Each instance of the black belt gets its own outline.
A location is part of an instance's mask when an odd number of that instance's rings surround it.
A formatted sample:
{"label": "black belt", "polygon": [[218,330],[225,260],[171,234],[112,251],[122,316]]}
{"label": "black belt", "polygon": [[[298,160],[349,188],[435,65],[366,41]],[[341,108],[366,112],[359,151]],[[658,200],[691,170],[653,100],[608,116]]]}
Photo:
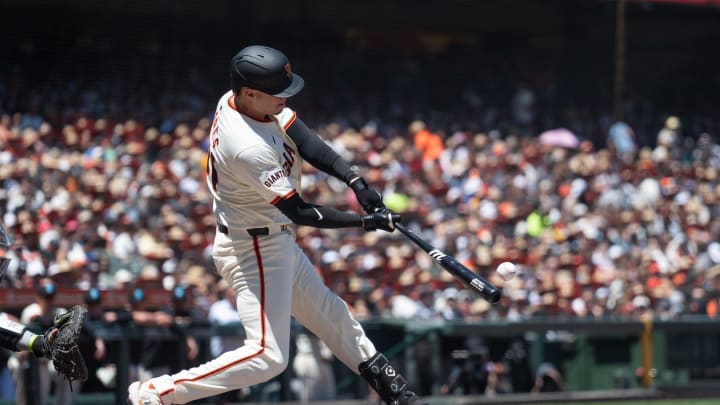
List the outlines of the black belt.
{"label": "black belt", "polygon": [[[270,234],[270,231],[268,227],[262,227],[260,228],[251,228],[245,229],[247,233],[251,236],[266,236]],[[227,226],[223,224],[217,224],[218,231],[226,235],[230,232]],[[288,225],[281,225],[281,231],[284,231],[288,229]]]}

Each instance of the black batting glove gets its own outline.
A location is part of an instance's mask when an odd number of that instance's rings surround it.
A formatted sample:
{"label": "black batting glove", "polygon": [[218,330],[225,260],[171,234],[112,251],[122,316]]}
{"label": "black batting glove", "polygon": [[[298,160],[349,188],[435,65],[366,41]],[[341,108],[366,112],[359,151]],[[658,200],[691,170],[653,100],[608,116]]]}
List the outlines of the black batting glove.
{"label": "black batting glove", "polygon": [[371,213],[382,210],[386,208],[382,200],[382,195],[375,189],[369,186],[363,177],[357,177],[349,182],[349,186],[354,192],[358,201],[366,213]]}
{"label": "black batting glove", "polygon": [[395,229],[395,224],[401,222],[401,216],[392,212],[386,208],[362,217],[362,228],[368,231],[380,229],[389,232],[393,232]]}

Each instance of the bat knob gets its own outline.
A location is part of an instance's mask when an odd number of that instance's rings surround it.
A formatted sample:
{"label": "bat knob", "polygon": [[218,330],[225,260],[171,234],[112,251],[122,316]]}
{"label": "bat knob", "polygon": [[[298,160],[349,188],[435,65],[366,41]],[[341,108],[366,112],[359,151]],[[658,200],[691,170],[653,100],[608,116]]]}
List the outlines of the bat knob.
{"label": "bat knob", "polygon": [[501,296],[502,295],[500,290],[496,288],[495,287],[488,295],[488,301],[492,304],[496,303],[500,300]]}

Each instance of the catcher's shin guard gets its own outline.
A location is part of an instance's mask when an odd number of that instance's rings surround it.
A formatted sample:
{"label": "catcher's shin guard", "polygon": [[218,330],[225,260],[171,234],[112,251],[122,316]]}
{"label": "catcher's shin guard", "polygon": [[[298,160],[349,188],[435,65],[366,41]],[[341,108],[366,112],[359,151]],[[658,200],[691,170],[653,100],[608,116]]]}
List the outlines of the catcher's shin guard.
{"label": "catcher's shin guard", "polygon": [[379,395],[386,404],[391,405],[408,405],[413,404],[420,405],[422,402],[412,391],[408,390],[408,384],[404,377],[398,373],[383,354],[378,352],[368,360],[360,364],[359,369],[361,376],[367,380],[371,386]]}

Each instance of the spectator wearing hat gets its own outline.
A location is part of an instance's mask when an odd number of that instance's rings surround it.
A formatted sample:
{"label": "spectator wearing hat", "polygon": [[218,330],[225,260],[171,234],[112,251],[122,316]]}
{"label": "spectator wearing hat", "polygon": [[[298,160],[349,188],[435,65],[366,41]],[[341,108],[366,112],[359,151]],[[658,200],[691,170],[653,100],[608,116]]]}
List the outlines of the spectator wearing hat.
{"label": "spectator wearing hat", "polygon": [[84,295],[84,302],[88,311],[88,315],[83,326],[78,343],[80,350],[88,368],[91,372],[88,375],[88,380],[82,383],[81,392],[92,392],[105,391],[109,390],[93,371],[100,369],[107,361],[106,355],[107,353],[105,341],[96,334],[96,328],[104,323],[105,315],[101,302],[101,295],[99,289],[92,287]]}
{"label": "spectator wearing hat", "polygon": [[137,286],[131,290],[132,319],[136,327],[142,330],[141,336],[147,336],[139,341],[140,353],[138,372],[138,379],[164,374],[185,368],[188,362],[196,359],[199,353],[198,344],[194,337],[188,333],[188,327],[193,323],[198,324],[203,322],[204,315],[198,313],[193,303],[193,298],[186,286],[175,286],[171,292],[171,304],[164,306],[154,306],[147,301],[145,291]]}
{"label": "spectator wearing hat", "polygon": [[[198,359],[199,349],[198,343],[191,333],[191,328],[199,326],[207,326],[208,324],[206,313],[197,306],[195,300],[195,288],[191,285],[178,285],[173,288],[172,293],[172,307],[167,311],[173,318],[173,323],[171,329],[177,338],[178,346],[184,345],[184,349],[186,360],[180,361],[175,364],[170,365],[171,374],[185,368],[188,361],[191,363]],[[178,347],[178,353],[183,352]],[[180,358],[177,354],[174,358]]]}
{"label": "spectator wearing hat", "polygon": [[147,308],[145,303],[146,297],[145,291],[139,287],[134,287],[129,290],[126,308],[128,319],[137,332],[136,337],[130,341],[130,366],[129,375],[130,379],[148,379],[152,377],[152,373],[149,369],[149,365],[156,350],[161,343],[145,336],[150,332],[157,329],[165,329],[170,326],[171,320],[169,316],[164,316],[156,314],[153,310]]}

